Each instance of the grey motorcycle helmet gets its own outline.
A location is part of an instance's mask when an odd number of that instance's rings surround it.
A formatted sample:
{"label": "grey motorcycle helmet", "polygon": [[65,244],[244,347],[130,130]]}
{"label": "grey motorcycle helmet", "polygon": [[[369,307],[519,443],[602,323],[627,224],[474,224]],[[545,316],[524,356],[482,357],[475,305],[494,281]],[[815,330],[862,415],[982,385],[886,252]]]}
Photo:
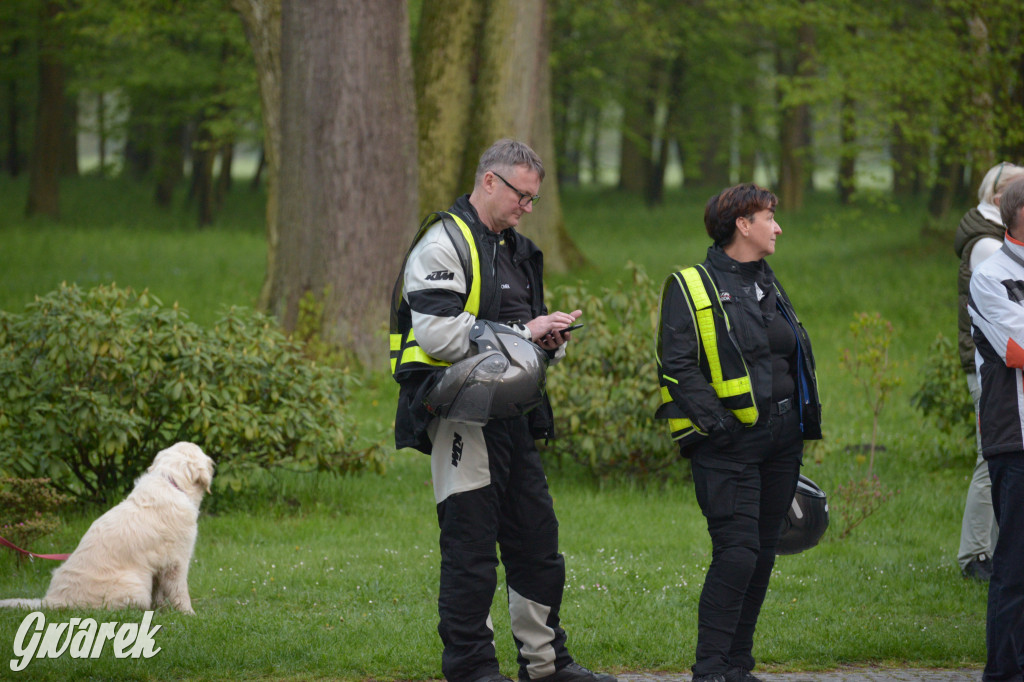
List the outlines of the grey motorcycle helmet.
{"label": "grey motorcycle helmet", "polygon": [[477,353],[448,367],[437,382],[426,394],[424,401],[429,413],[460,423],[482,425],[492,418],[504,418],[525,414],[542,403],[546,382],[547,353],[531,341],[524,338],[511,328],[494,322],[478,320],[470,330],[470,340]]}
{"label": "grey motorcycle helmet", "polygon": [[827,529],[829,522],[827,495],[812,480],[800,474],[795,494],[788,513],[782,523],[782,531],[776,552],[780,555],[796,554],[816,546]]}

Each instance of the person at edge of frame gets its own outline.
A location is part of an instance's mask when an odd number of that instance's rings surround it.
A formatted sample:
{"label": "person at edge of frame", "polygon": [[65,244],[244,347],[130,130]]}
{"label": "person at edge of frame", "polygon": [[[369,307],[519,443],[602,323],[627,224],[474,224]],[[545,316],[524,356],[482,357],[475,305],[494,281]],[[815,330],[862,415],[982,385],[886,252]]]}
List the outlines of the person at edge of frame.
{"label": "person at edge of frame", "polygon": [[[393,328],[400,331],[399,365],[410,347],[428,356],[420,371],[394,375],[401,385],[396,420],[396,446],[416,448],[431,455],[432,479],[440,532],[441,557],[438,631],[443,643],[442,671],[448,682],[506,682],[497,660],[490,611],[496,587],[497,543],[505,570],[511,628],[518,653],[518,678],[523,682],[617,682],[613,675],[592,672],[576,662],[569,653],[559,615],[565,583],[565,561],[558,548],[558,523],[535,439],[553,437],[553,414],[545,393],[529,413],[485,419],[482,425],[460,421],[453,410],[445,417],[432,412],[432,399],[446,372],[475,380],[473,373],[456,374],[461,364],[474,362],[474,330],[495,322],[503,325],[497,333],[536,343],[552,364],[563,357],[572,333],[564,331],[582,315],[581,310],[548,312],[544,303],[542,252],[514,228],[535,206],[545,170],[537,154],[524,143],[502,138],[480,156],[472,192],[457,199],[448,211],[428,217],[408,254],[393,301]],[[469,250],[476,263],[459,260]],[[475,270],[479,275],[476,285],[469,281]]]}
{"label": "person at edge of frame", "polygon": [[699,600],[695,661],[692,668],[694,682],[757,682],[752,652],[755,629],[774,564],[783,520],[793,500],[801,468],[804,440],[821,439],[820,408],[811,343],[786,293],[765,259],[774,253],[781,229],[775,218],[776,195],[752,183],[727,188],[707,201],[704,218],[706,231],[713,241],[702,264],[669,276],[663,290],[658,344],[662,386],[669,396],[656,416],[668,419],[683,456],[690,459],[697,501],[705,518],[712,545],[712,556]]}
{"label": "person at edge of frame", "polygon": [[[1005,230],[998,210],[1003,191],[1011,182],[1024,176],[1024,167],[1004,162],[992,167],[983,178],[978,190],[979,203],[961,218],[954,237],[954,249],[960,260],[958,271],[958,349],[968,388],[977,416],[980,391],[975,364],[975,348],[971,333],[971,324],[967,306],[970,276],[974,269],[1001,247]],[[991,485],[987,464],[982,454],[980,435],[976,427],[976,460],[965,501],[957,560],[963,577],[988,582],[992,571],[991,560],[998,533],[992,508]]]}
{"label": "person at edge of frame", "polygon": [[986,641],[987,657],[982,679],[988,682],[1022,679],[1024,656],[1024,544],[1024,396],[1021,392],[1024,370],[1024,177],[1010,184],[1003,193],[1000,205],[1000,215],[1006,230],[1003,243],[997,251],[974,270],[971,278],[968,305],[976,349],[975,358],[981,393],[979,401],[979,425],[983,455],[988,465],[994,516],[1000,529],[993,554],[986,619]]}

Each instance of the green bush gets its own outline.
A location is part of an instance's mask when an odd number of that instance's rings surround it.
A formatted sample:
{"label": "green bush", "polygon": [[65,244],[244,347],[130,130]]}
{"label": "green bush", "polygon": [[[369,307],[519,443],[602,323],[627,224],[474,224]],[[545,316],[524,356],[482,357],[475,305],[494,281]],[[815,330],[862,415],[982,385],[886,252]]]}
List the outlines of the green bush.
{"label": "green bush", "polygon": [[902,379],[889,355],[889,351],[894,335],[893,325],[878,313],[859,312],[854,314],[854,321],[850,326],[852,341],[851,346],[843,349],[839,365],[849,372],[855,383],[863,389],[865,398],[872,411],[872,427],[867,478],[873,478],[873,469],[877,447],[880,416],[891,392],[902,383]]}
{"label": "green bush", "polygon": [[930,348],[930,352],[923,371],[922,383],[911,399],[912,404],[933,421],[943,433],[958,438],[973,438],[975,434],[975,420],[973,403],[966,385],[966,381],[955,342],[938,333]]}
{"label": "green bush", "polygon": [[626,475],[642,480],[679,461],[678,449],[671,440],[667,424],[653,418],[660,396],[654,352],[654,343],[660,305],[659,288],[640,267],[630,263],[631,282],[613,289],[604,288],[597,295],[587,286],[565,286],[552,289],[548,300],[566,303],[557,307],[582,310],[586,327],[574,333],[565,359],[548,373],[548,390],[555,410],[557,438],[546,449],[558,457],[566,455],[588,468],[598,478]]}
{"label": "green bush", "polygon": [[64,495],[57,492],[49,485],[49,479],[41,478],[27,479],[4,477],[0,479],[0,536],[23,548],[29,547],[37,540],[56,531],[61,523],[55,512],[69,499]]}
{"label": "green bush", "polygon": [[197,325],[176,305],[167,307],[149,293],[103,285],[85,292],[74,286],[66,285],[28,305],[25,314],[0,313],[0,391],[6,397],[0,405],[0,470],[22,477],[50,477],[58,490],[88,501],[108,501],[126,492],[158,451],[182,439],[199,444],[219,464],[215,485],[239,490],[253,470],[280,467],[309,471],[349,472],[383,463],[376,448],[353,452],[354,428],[344,404],[356,380],[343,371],[314,363],[267,317],[247,309],[230,308],[211,330]]}

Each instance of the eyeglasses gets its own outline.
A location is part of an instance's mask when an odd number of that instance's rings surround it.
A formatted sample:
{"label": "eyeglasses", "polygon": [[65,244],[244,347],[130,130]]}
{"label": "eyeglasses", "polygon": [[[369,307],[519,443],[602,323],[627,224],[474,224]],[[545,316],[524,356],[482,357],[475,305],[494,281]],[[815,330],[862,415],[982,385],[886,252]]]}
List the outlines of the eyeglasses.
{"label": "eyeglasses", "polygon": [[503,182],[508,187],[514,191],[520,197],[519,206],[524,208],[531,203],[535,204],[540,200],[540,195],[531,195],[522,191],[515,187],[499,174],[492,170],[491,172]]}
{"label": "eyeglasses", "polygon": [[992,191],[993,195],[997,194],[998,183],[1002,173],[1003,169],[1008,162],[1002,162],[999,167],[999,171],[998,171],[992,186]]}

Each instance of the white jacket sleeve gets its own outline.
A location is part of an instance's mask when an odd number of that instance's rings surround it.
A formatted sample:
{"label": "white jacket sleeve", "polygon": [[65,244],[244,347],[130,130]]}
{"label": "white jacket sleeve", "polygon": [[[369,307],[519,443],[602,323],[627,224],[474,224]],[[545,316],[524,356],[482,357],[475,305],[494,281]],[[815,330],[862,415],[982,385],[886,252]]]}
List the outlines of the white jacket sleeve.
{"label": "white jacket sleeve", "polygon": [[1009,368],[1024,368],[1024,300],[1018,301],[1012,300],[1007,282],[1018,285],[1019,293],[1024,294],[1024,285],[1010,280],[1002,280],[990,268],[982,267],[972,275],[970,283],[970,295],[971,303],[968,307],[972,322],[982,333]]}
{"label": "white jacket sleeve", "polygon": [[439,221],[421,239],[411,252],[404,273],[404,297],[410,305],[413,330],[416,340],[425,352],[434,358],[453,363],[470,356],[469,332],[476,318],[464,310],[467,287],[466,277],[454,246]]}

